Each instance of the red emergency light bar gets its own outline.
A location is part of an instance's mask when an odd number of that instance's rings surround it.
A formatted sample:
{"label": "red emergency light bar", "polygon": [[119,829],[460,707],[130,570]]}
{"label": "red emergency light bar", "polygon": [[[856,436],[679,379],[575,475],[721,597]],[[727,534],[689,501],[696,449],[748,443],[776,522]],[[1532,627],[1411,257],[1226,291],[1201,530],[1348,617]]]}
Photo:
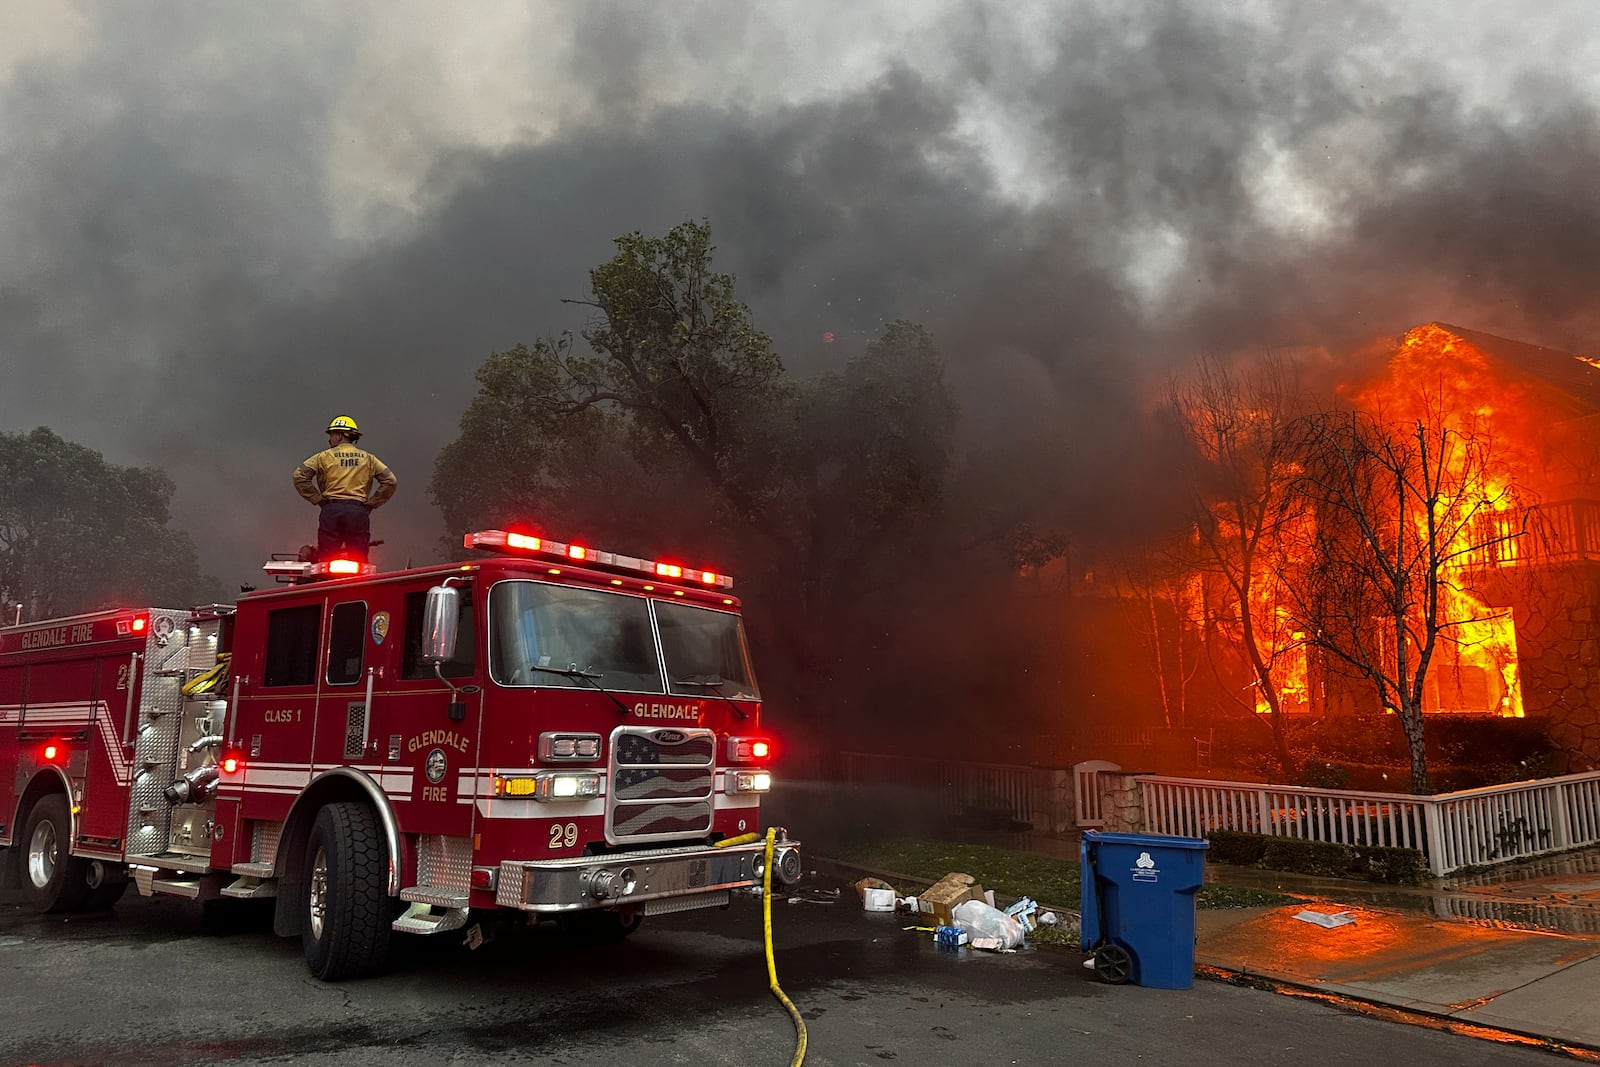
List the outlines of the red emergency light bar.
{"label": "red emergency light bar", "polygon": [[314,563],[310,562],[287,560],[270,560],[262,567],[265,572],[279,578],[293,581],[320,578],[375,574],[377,566],[351,559],[334,559]]}
{"label": "red emergency light bar", "polygon": [[733,589],[733,578],[716,571],[685,567],[679,564],[648,560],[599,550],[576,544],[563,543],[527,534],[497,530],[487,530],[465,534],[464,547],[492,551],[511,551],[519,553],[553,556],[572,561],[637,572],[651,577],[692,582],[711,588]]}

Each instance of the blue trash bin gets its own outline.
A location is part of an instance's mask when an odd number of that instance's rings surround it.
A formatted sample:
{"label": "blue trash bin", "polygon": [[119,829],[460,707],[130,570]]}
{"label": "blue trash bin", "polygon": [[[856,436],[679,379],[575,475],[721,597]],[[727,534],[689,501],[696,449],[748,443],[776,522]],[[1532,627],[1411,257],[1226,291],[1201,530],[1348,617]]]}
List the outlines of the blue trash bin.
{"label": "blue trash bin", "polygon": [[1196,933],[1196,892],[1203,882],[1205,840],[1187,837],[1085,831],[1080,848],[1081,884],[1081,949],[1095,952],[1095,971],[1104,980],[1115,983],[1129,981],[1152,988],[1189,989],[1193,980]]}

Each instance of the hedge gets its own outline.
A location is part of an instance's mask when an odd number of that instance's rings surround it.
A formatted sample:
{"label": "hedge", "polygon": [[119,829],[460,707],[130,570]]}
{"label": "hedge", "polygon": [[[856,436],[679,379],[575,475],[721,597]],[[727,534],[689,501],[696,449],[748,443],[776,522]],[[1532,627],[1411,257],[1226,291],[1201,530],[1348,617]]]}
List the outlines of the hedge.
{"label": "hedge", "polygon": [[1425,855],[1417,849],[1367,845],[1353,845],[1214,829],[1207,836],[1210,858],[1216,862],[1327,877],[1354,878],[1389,884],[1420,884],[1428,875]]}

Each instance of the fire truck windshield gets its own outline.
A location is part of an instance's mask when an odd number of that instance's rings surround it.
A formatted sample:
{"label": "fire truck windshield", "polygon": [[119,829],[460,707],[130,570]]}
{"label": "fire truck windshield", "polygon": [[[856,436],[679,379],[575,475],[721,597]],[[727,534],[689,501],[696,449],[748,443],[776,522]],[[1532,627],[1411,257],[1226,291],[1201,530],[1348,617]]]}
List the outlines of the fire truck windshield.
{"label": "fire truck windshield", "polygon": [[490,596],[490,666],[492,679],[505,686],[529,685],[594,688],[597,681],[605,690],[648,693],[663,693],[662,673],[652,634],[648,602],[641,597],[527,581],[507,581],[495,585]]}
{"label": "fire truck windshield", "polygon": [[656,603],[656,616],[672,694],[692,695],[709,691],[728,699],[759,699],[759,693],[754,679],[739,617],[729,613],[679,604]]}
{"label": "fire truck windshield", "polygon": [[[740,619],[737,614],[676,603],[654,602],[630,594],[563,586],[528,580],[514,580],[497,583],[490,593],[489,647],[491,676],[499,685],[599,688],[609,691],[705,696],[708,692],[729,700],[759,700]],[[652,626],[653,617],[670,686],[663,683],[663,668]]]}

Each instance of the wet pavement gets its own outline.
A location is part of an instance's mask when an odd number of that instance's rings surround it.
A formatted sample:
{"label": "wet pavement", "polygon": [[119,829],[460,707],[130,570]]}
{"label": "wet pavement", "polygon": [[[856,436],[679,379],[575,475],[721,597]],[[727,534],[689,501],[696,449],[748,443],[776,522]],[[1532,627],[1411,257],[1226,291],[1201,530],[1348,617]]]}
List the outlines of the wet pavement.
{"label": "wet pavement", "polygon": [[[1521,1041],[1600,1062],[1600,848],[1516,862],[1415,887],[1391,886],[1208,863],[1206,883],[1273,890],[1299,898],[1299,902],[1277,907],[1199,910],[1197,917],[1196,968],[1209,977],[1352,1005],[1403,1021],[1512,1042]],[[1078,861],[1077,841],[1029,834],[984,837],[990,843]],[[1296,917],[1307,911],[1354,920],[1331,928]]]}
{"label": "wet pavement", "polygon": [[[1275,889],[1308,899],[1304,904],[1230,911],[1204,910],[1197,914],[1197,963],[1217,975],[1389,1007],[1425,1022],[1491,1029],[1577,1049],[1600,1050],[1600,850],[1589,850],[1509,864],[1416,887],[1392,887],[1211,865],[1207,881]],[[1353,922],[1329,928],[1296,917],[1302,911],[1344,915]]]}

